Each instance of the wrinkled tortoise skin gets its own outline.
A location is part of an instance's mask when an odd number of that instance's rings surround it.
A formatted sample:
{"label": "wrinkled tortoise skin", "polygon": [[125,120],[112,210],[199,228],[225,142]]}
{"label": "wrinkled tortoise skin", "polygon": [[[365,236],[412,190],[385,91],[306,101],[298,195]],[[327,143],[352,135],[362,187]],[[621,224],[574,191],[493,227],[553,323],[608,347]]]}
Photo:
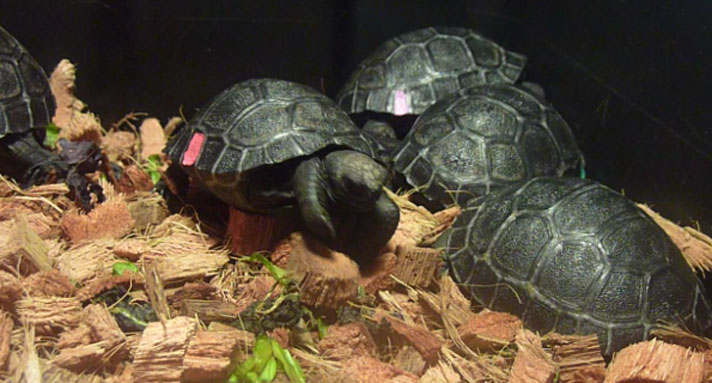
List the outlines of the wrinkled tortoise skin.
{"label": "wrinkled tortoise skin", "polygon": [[479,84],[500,83],[514,83],[520,75],[526,62],[526,57],[520,54],[507,51],[492,41],[481,36],[469,29],[450,27],[430,27],[406,33],[388,40],[380,46],[358,66],[336,97],[337,103],[349,113],[357,113],[367,110],[398,115],[409,114],[419,114],[439,99],[458,90]]}
{"label": "wrinkled tortoise skin", "polygon": [[26,133],[35,128],[44,128],[51,120],[55,107],[55,102],[51,93],[47,77],[43,69],[22,45],[11,35],[0,26],[0,138],[12,133]]}
{"label": "wrinkled tortoise skin", "polygon": [[435,246],[444,247],[451,274],[475,302],[493,309],[513,313],[524,319],[525,326],[543,334],[551,330],[566,334],[597,334],[604,355],[609,355],[631,343],[645,339],[660,319],[680,323],[699,333],[710,328],[710,304],[702,286],[674,244],[656,224],[629,200],[604,186],[592,181],[573,178],[538,178],[529,181],[519,188],[515,186],[483,198],[484,202],[478,207],[474,200],[456,220],[452,229]]}
{"label": "wrinkled tortoise skin", "polygon": [[576,169],[583,161],[573,134],[565,121],[550,105],[531,92],[521,87],[507,84],[475,86],[449,96],[439,101],[419,116],[400,149],[394,156],[394,169],[405,176],[408,183],[428,199],[446,206],[455,203],[462,205],[470,199],[478,197],[508,185],[539,176],[561,176],[567,171]]}
{"label": "wrinkled tortoise skin", "polygon": [[[166,151],[173,161],[180,164],[191,140],[196,133],[204,134],[204,140],[194,164],[184,167],[190,174],[199,178],[217,196],[230,205],[248,210],[260,212],[272,212],[265,208],[258,208],[249,199],[249,188],[257,187],[259,183],[267,183],[277,176],[270,172],[268,165],[274,165],[315,153],[330,146],[350,148],[373,156],[373,149],[344,111],[337,106],[327,97],[307,86],[277,79],[254,79],[239,83],[224,91],[215,98],[191,120],[187,127],[178,132],[168,143]],[[271,185],[262,185],[262,189],[269,190]],[[251,179],[247,179],[250,174],[254,175]],[[278,209],[286,206],[273,206]]]}

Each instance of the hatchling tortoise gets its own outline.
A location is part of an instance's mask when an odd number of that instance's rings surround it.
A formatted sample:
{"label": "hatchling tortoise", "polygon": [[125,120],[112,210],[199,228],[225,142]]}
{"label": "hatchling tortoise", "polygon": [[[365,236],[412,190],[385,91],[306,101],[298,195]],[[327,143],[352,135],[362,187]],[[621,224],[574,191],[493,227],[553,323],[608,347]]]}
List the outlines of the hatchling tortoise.
{"label": "hatchling tortoise", "polygon": [[454,223],[453,227],[433,245],[444,249],[451,276],[475,302],[495,310],[510,312],[522,318],[525,326],[543,334],[551,330],[564,334],[597,334],[603,354],[607,356],[631,343],[645,339],[660,320],[678,323],[699,334],[711,327],[710,303],[701,284],[667,235],[646,215],[626,198],[602,185],[589,180],[566,178],[536,178],[482,197],[482,201],[471,201]]}
{"label": "hatchling tortoise", "polygon": [[254,79],[239,83],[222,92],[195,116],[185,129],[180,130],[168,143],[166,151],[173,162],[179,163],[188,173],[204,183],[217,197],[234,207],[258,213],[278,213],[297,209],[307,229],[333,248],[360,257],[375,253],[394,233],[399,217],[398,207],[384,193],[383,186],[388,180],[388,170],[371,158],[373,149],[345,112],[325,96],[306,86],[278,79]]}
{"label": "hatchling tortoise", "polygon": [[443,98],[420,115],[394,158],[394,169],[403,174],[408,184],[418,189],[421,195],[440,206],[455,203],[462,205],[469,199],[478,197],[500,188],[538,176],[562,176],[565,172],[574,170],[584,162],[572,132],[562,117],[546,102],[524,87],[507,84],[492,84],[472,87]]}
{"label": "hatchling tortoise", "polygon": [[57,155],[43,148],[37,140],[43,137],[45,127],[51,120],[55,107],[55,101],[50,89],[46,74],[38,63],[20,43],[0,26],[0,164],[0,172],[19,180],[24,187],[44,181],[52,170],[61,178],[67,171],[67,165],[61,161]]}
{"label": "hatchling tortoise", "polygon": [[481,84],[502,83],[514,83],[520,75],[526,62],[526,56],[508,51],[491,41],[466,28],[448,27],[430,27],[409,32],[388,40],[381,45],[369,56],[361,62],[337,95],[337,103],[349,113],[358,113],[366,110],[397,115],[419,114],[438,100],[461,89]]}

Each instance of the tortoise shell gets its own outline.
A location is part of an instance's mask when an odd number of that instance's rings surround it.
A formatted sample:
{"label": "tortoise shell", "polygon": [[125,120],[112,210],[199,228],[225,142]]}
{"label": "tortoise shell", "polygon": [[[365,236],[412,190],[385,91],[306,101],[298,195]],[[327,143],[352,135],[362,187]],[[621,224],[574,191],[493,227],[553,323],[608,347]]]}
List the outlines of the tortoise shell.
{"label": "tortoise shell", "polygon": [[481,196],[493,190],[538,176],[561,176],[568,170],[575,169],[582,161],[582,157],[570,128],[560,115],[547,103],[531,92],[521,87],[507,84],[474,86],[451,95],[439,101],[419,116],[394,158],[394,168],[403,174],[410,185],[417,188],[427,199],[446,205],[453,203],[464,204],[467,200]]}
{"label": "tortoise shell", "polygon": [[282,172],[273,165],[294,164],[296,159],[311,155],[328,147],[344,147],[373,155],[372,148],[346,113],[325,96],[306,86],[282,80],[272,79],[254,79],[239,83],[224,91],[215,98],[192,119],[187,127],[173,136],[166,149],[170,158],[199,179],[214,193],[228,204],[250,210],[263,211],[269,207],[256,207],[248,195],[257,189],[279,188],[291,174],[289,170]]}
{"label": "tortoise shell", "polygon": [[520,54],[507,51],[495,43],[466,28],[444,27],[431,27],[409,32],[388,40],[380,46],[360,64],[337,95],[337,103],[351,114],[366,110],[389,113],[397,115],[421,113],[440,98],[464,88],[480,84],[499,83],[514,83],[520,75],[526,62],[526,57]]}
{"label": "tortoise shell", "polygon": [[46,74],[39,64],[17,40],[0,26],[0,138],[13,133],[25,133],[34,128],[43,128],[51,121],[51,117],[54,113],[55,103]]}
{"label": "tortoise shell", "polygon": [[435,246],[444,247],[452,276],[475,302],[495,310],[510,312],[522,318],[525,326],[543,334],[551,330],[564,334],[597,334],[605,356],[631,343],[646,339],[651,329],[661,320],[681,323],[693,331],[700,332],[710,328],[710,304],[698,279],[664,231],[628,199],[598,183],[575,178],[535,178],[519,186],[513,186],[484,197],[481,204],[471,201],[456,220],[451,230],[438,240]]}

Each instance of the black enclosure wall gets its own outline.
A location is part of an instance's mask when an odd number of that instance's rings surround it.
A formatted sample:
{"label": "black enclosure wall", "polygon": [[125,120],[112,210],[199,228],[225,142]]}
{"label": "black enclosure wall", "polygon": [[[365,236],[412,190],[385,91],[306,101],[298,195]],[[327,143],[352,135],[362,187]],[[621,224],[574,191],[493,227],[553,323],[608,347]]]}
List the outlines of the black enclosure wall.
{"label": "black enclosure wall", "polygon": [[179,113],[180,107],[188,119],[199,106],[232,83],[254,77],[276,77],[304,83],[333,95],[359,61],[383,40],[403,32],[430,25],[465,25],[530,58],[525,79],[542,84],[554,105],[570,123],[586,157],[588,175],[638,201],[649,203],[669,218],[687,224],[698,220],[704,232],[712,235],[712,119],[709,69],[712,64],[712,2],[703,0],[655,1],[600,0],[596,1],[425,1],[403,0],[329,1],[307,0],[262,1],[192,0],[151,1],[147,0],[0,0],[0,24],[17,37],[48,71],[65,56],[78,65],[78,94],[107,125],[130,111],[147,112],[164,120]]}

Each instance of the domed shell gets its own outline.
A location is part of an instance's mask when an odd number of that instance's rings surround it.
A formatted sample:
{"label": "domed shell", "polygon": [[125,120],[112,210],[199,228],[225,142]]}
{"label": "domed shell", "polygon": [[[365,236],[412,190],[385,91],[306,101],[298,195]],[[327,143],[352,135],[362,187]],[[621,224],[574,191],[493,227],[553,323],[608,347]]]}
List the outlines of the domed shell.
{"label": "domed shell", "polygon": [[552,330],[564,334],[597,334],[604,354],[609,355],[631,343],[646,339],[651,329],[661,320],[682,323],[693,331],[702,332],[711,326],[710,305],[703,288],[675,245],[655,223],[629,200],[600,184],[575,178],[537,178],[484,197],[481,205],[472,201],[455,221],[451,230],[437,241],[435,246],[444,248],[452,276],[473,300],[495,310],[510,312],[520,317],[528,328],[544,333]]}
{"label": "domed shell", "polygon": [[11,35],[0,26],[0,138],[13,133],[24,133],[34,128],[43,128],[51,121],[51,117],[54,113],[55,103],[45,72],[37,62],[21,44]]}
{"label": "domed shell", "polygon": [[431,27],[409,32],[388,40],[380,46],[358,66],[336,97],[338,104],[350,113],[356,113],[366,110],[389,113],[397,115],[410,114],[419,114],[439,99],[461,89],[476,85],[495,83],[514,83],[520,75],[526,62],[526,56],[505,50],[494,42],[485,38],[466,28],[444,27]]}
{"label": "domed shell", "polygon": [[410,185],[417,188],[426,198],[444,205],[455,203],[462,205],[471,198],[476,198],[497,189],[538,176],[561,176],[568,170],[575,169],[583,160],[572,132],[561,116],[548,104],[526,89],[508,84],[474,86],[444,98],[429,108],[417,119],[394,158],[394,168],[403,174]]}
{"label": "domed shell", "polygon": [[373,155],[373,149],[346,113],[333,103],[329,98],[306,86],[282,80],[272,79],[254,79],[239,83],[224,91],[215,98],[194,117],[187,126],[172,137],[167,146],[166,151],[172,160],[200,179],[219,197],[233,206],[251,208],[244,195],[246,191],[238,187],[245,172],[262,170],[267,165],[277,165],[302,156],[307,156],[330,146],[345,147]]}

